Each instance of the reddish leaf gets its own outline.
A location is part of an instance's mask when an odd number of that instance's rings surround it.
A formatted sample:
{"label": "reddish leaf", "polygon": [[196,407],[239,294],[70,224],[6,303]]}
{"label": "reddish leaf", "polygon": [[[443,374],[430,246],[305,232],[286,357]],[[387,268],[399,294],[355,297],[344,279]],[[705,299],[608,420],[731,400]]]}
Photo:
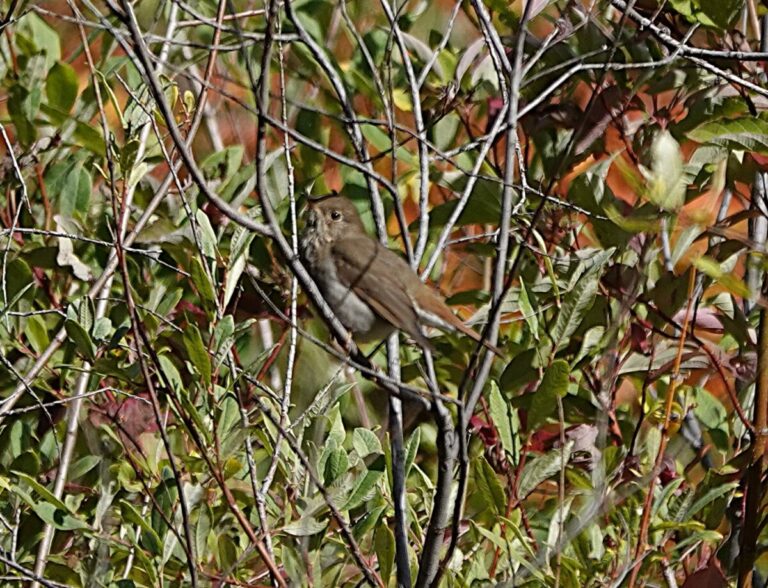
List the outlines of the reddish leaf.
{"label": "reddish leaf", "polygon": [[486,447],[495,447],[498,443],[498,439],[495,427],[489,424],[479,417],[474,415],[470,420],[470,426],[473,432],[478,435],[478,436]]}
{"label": "reddish leaf", "polygon": [[637,323],[633,323],[630,328],[630,346],[633,351],[648,355],[651,349],[651,343],[648,330],[639,324]]}
{"label": "reddish leaf", "polygon": [[688,577],[681,588],[723,588],[729,585],[716,560],[710,560],[706,567],[697,571]]}

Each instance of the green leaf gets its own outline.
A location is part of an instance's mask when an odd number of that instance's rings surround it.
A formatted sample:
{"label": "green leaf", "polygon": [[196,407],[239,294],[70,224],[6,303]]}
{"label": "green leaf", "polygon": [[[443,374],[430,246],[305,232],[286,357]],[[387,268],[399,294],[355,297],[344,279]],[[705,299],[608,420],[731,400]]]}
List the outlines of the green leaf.
{"label": "green leaf", "polygon": [[6,311],[12,309],[21,297],[25,296],[30,289],[34,284],[32,271],[26,262],[23,259],[17,258],[8,263],[6,270],[6,292],[8,300],[3,302],[8,302],[8,307]]}
{"label": "green leaf", "polygon": [[230,252],[231,258],[248,255],[249,247],[255,236],[255,234],[242,227],[238,227],[235,231],[232,237],[230,247]]}
{"label": "green leaf", "polygon": [[328,435],[327,442],[336,444],[334,446],[340,446],[344,443],[346,436],[343,420],[339,405],[337,404],[333,406],[333,407],[327,417],[330,422],[330,429]]}
{"label": "green leaf", "polygon": [[73,134],[76,140],[78,145],[87,149],[98,156],[103,157],[106,151],[106,147],[102,133],[95,127],[77,120]]}
{"label": "green leaf", "polygon": [[570,367],[567,361],[558,358],[546,370],[538,389],[532,395],[531,405],[528,414],[527,427],[529,431],[533,431],[550,417],[556,415],[557,399],[564,396],[567,392],[569,380]]}
{"label": "green leaf", "polygon": [[68,337],[75,345],[80,353],[84,355],[89,361],[95,360],[95,354],[96,350],[95,346],[86,330],[74,320],[67,319],[64,324]]}
{"label": "green leaf", "polygon": [[532,460],[527,461],[521,474],[518,489],[518,495],[520,499],[524,499],[543,482],[559,472],[564,465],[561,458],[564,454],[566,464],[569,458],[572,442],[569,441],[564,448],[556,448],[543,455]]}
{"label": "green leaf", "polygon": [[203,255],[211,259],[216,259],[217,255],[217,239],[209,218],[202,209],[198,209],[195,216],[198,229],[198,236]]}
{"label": "green leaf", "polygon": [[717,27],[722,30],[727,30],[742,10],[744,6],[744,0],[698,0],[702,13]]}
{"label": "green leaf", "polygon": [[212,376],[210,358],[206,348],[203,343],[199,329],[194,325],[188,325],[183,334],[182,339],[189,358],[196,371],[201,377],[206,387],[210,387]]}
{"label": "green leaf", "polygon": [[434,142],[437,148],[441,150],[447,150],[452,147],[461,123],[461,118],[454,112],[449,112],[435,124],[432,129],[434,136]]}
{"label": "green leaf", "polygon": [[136,525],[142,530],[142,543],[149,552],[153,554],[158,554],[162,552],[162,541],[155,531],[149,523],[147,517],[143,516],[133,505],[125,500],[120,500],[120,510],[122,518],[126,521]]}
{"label": "green leaf", "polygon": [[19,36],[23,35],[25,39],[29,44],[22,46],[27,55],[40,54],[44,54],[46,59],[45,66],[47,71],[54,63],[61,59],[61,53],[59,33],[53,28],[42,18],[34,12],[27,12],[19,20],[19,27],[18,32]]}
{"label": "green leaf", "polygon": [[161,300],[159,301],[155,310],[156,313],[161,316],[165,316],[175,309],[177,305],[183,296],[184,290],[181,288],[176,288],[166,293],[165,293]]}
{"label": "green leaf", "polygon": [[34,450],[30,449],[22,453],[11,462],[10,467],[11,471],[21,472],[32,476],[36,476],[40,473],[41,463],[40,457],[38,454],[37,448]]}
{"label": "green leaf", "polygon": [[216,304],[216,299],[213,286],[201,262],[197,257],[193,257],[191,261],[191,279],[207,308],[214,308]]}
{"label": "green leaf", "polygon": [[283,532],[293,536],[301,537],[313,535],[322,531],[327,527],[327,522],[318,521],[313,516],[307,516],[285,526],[282,529]]}
{"label": "green leaf", "polygon": [[733,294],[743,298],[750,299],[752,294],[748,286],[738,277],[733,273],[724,271],[716,260],[706,256],[702,256],[693,260],[695,267],[731,292]]}
{"label": "green leaf", "polygon": [[30,91],[18,84],[14,84],[10,89],[8,93],[7,108],[11,121],[13,122],[18,140],[25,146],[30,145],[37,138],[37,130],[33,122],[37,113],[39,101],[39,87],[36,94]]}
{"label": "green leaf", "polygon": [[74,481],[83,476],[89,472],[103,461],[102,457],[97,455],[86,455],[73,463],[69,471],[68,480]]}
{"label": "green leaf", "polygon": [[356,428],[353,432],[352,444],[359,457],[363,458],[371,454],[378,454],[382,453],[381,443],[375,433],[366,428]]}
{"label": "green leaf", "polygon": [[395,550],[395,540],[392,532],[387,525],[379,525],[376,530],[374,538],[374,546],[377,556],[380,574],[385,586],[388,585],[394,564]]}
{"label": "green leaf", "polygon": [[83,328],[85,330],[90,333],[93,326],[93,320],[94,314],[93,303],[90,297],[86,296],[81,298],[78,305],[78,314],[77,321]]}
{"label": "green leaf", "polygon": [[45,523],[51,525],[57,529],[68,531],[79,529],[88,529],[89,527],[86,523],[76,518],[65,510],[57,508],[52,504],[48,503],[35,503],[32,507],[35,513]]}
{"label": "green leaf", "polygon": [[[389,135],[378,127],[364,123],[361,127],[364,136],[375,148],[381,152],[391,152],[391,143]],[[409,151],[403,147],[396,148],[397,159],[406,163],[412,166],[416,166],[418,162],[415,156]]]}
{"label": "green leaf", "polygon": [[47,167],[44,176],[44,180],[46,192],[50,195],[56,197],[61,194],[68,172],[74,167],[75,163],[71,161],[67,161],[65,162],[58,162]]}
{"label": "green leaf", "polygon": [[207,179],[226,179],[233,175],[241,166],[244,150],[243,145],[234,145],[219,151],[215,151],[200,164],[200,168]]}
{"label": "green leaf", "polygon": [[559,348],[566,344],[572,334],[576,331],[587,312],[592,307],[598,288],[598,273],[592,273],[579,280],[573,289],[564,298],[555,324],[551,332],[552,341]]}
{"label": "green leaf", "polygon": [[518,354],[508,363],[499,379],[499,388],[505,392],[513,392],[525,384],[537,379],[537,371],[534,365],[537,353],[537,349],[527,349]]}
{"label": "green leaf", "polygon": [[119,152],[118,155],[120,167],[124,175],[128,175],[134,167],[138,156],[139,156],[140,142],[136,139],[129,139]]}
{"label": "green leaf", "polygon": [[206,553],[207,551],[208,540],[212,530],[212,516],[209,506],[204,504],[198,510],[198,519],[195,528],[195,539],[196,553],[201,554]]}
{"label": "green leaf", "polygon": [[218,353],[225,354],[230,348],[235,329],[234,318],[232,315],[225,315],[215,327],[213,335],[213,348]]}
{"label": "green leaf", "polygon": [[237,401],[231,395],[227,395],[220,401],[220,413],[217,424],[217,433],[219,439],[224,440],[233,428],[239,425],[240,419],[240,415]]}
{"label": "green leaf", "polygon": [[327,486],[331,484],[339,478],[344,473],[345,473],[349,465],[347,453],[343,448],[339,447],[329,453],[328,457],[325,463],[324,471],[323,475],[324,483]]}
{"label": "green leaf", "polygon": [[760,118],[745,117],[737,119],[708,122],[701,125],[687,133],[688,138],[701,143],[724,147],[730,150],[756,152],[768,155],[768,121]]}
{"label": "green leaf", "polygon": [[659,225],[658,210],[655,209],[652,215],[642,208],[633,210],[628,216],[624,216],[613,202],[608,202],[603,204],[603,211],[613,225],[612,230],[618,228],[628,233],[646,233],[655,234],[658,230]]}
{"label": "green leaf", "polygon": [[[477,181],[471,198],[457,221],[456,226],[475,224],[497,223],[500,215],[500,192],[499,185],[489,180],[482,179]],[[435,206],[430,213],[430,231],[443,227],[450,218],[459,203],[459,199],[451,199],[446,202]],[[454,174],[446,171],[438,182],[457,192],[461,192],[467,180],[467,174],[458,171]]]}
{"label": "green leaf", "polygon": [[520,282],[520,287],[518,303],[522,315],[529,328],[531,334],[536,341],[539,341],[539,325],[537,315],[530,301],[523,279],[521,277]]}
{"label": "green leaf", "polygon": [[28,317],[25,324],[25,334],[30,344],[36,353],[42,353],[48,346],[50,342],[47,331],[44,319],[38,315],[33,315]]}
{"label": "green leaf", "polygon": [[238,563],[238,548],[231,536],[227,533],[219,535],[216,545],[217,546],[217,550],[216,554],[220,568],[225,569],[231,569]]}
{"label": "green leaf", "polygon": [[512,416],[509,409],[509,405],[503,397],[498,387],[494,381],[491,381],[491,387],[489,399],[489,405],[490,413],[499,436],[502,447],[508,455],[515,455],[515,448],[511,422]]}
{"label": "green leaf", "polygon": [[210,444],[212,441],[213,434],[210,430],[210,424],[206,423],[197,407],[191,402],[190,395],[186,392],[186,388],[182,388],[180,392],[180,401],[182,408],[195,424],[202,435],[206,443]]}
{"label": "green leaf", "polygon": [[98,341],[106,341],[111,338],[114,331],[111,321],[108,317],[100,317],[95,320],[91,333],[94,339]]}
{"label": "green leaf", "polygon": [[9,447],[11,456],[15,458],[21,454],[25,446],[24,441],[29,435],[29,426],[20,420],[15,420],[11,426],[10,439],[10,447]]}
{"label": "green leaf", "polygon": [[26,292],[32,288],[34,284],[30,282],[13,296],[12,300],[9,301],[7,305],[0,310],[0,318],[3,318],[10,310],[14,308],[19,301],[26,293]]}
{"label": "green leaf", "polygon": [[405,450],[405,465],[404,470],[406,480],[407,479],[417,454],[420,443],[421,432],[419,428],[417,428],[408,441]]}
{"label": "green leaf", "polygon": [[[295,127],[296,131],[322,145],[327,145],[331,127],[324,123],[323,117],[317,112],[305,109],[300,109],[296,118]],[[321,152],[301,143],[297,145],[302,171],[306,177],[314,177],[319,176],[322,184],[322,167],[325,159]],[[315,185],[315,189],[322,193],[327,191],[327,187]]]}
{"label": "green leaf", "polygon": [[478,489],[486,504],[490,508],[498,515],[503,515],[506,509],[506,496],[496,473],[483,455],[473,462],[475,463],[474,468],[475,479]]}
{"label": "green leaf", "polygon": [[33,489],[42,499],[51,504],[56,509],[68,511],[68,507],[49,490],[34,478],[22,472],[16,471],[11,472],[16,475]]}
{"label": "green leaf", "polygon": [[368,513],[364,514],[361,520],[354,525],[353,532],[354,537],[359,540],[363,537],[366,536],[369,531],[376,526],[387,507],[385,506],[379,506],[371,509]]}
{"label": "green leaf", "polygon": [[46,95],[50,104],[54,107],[64,112],[69,112],[74,104],[78,94],[78,82],[75,70],[69,64],[62,62],[56,62],[49,72],[45,84]]}
{"label": "green leaf", "polygon": [[125,185],[128,190],[135,188],[144,177],[146,176],[149,169],[149,164],[143,161],[131,169],[128,175]]}
{"label": "green leaf", "polygon": [[59,201],[59,210],[64,217],[71,217],[76,213],[86,214],[89,210],[89,206],[92,189],[92,179],[90,174],[84,167],[81,161],[72,167],[64,180],[64,184],[61,191]]}
{"label": "green leaf", "polygon": [[601,326],[595,326],[586,331],[583,337],[581,346],[578,354],[572,361],[572,366],[575,366],[587,357],[592,357],[598,348],[598,346],[602,340],[605,332],[605,327]]}
{"label": "green leaf", "polygon": [[728,412],[719,399],[703,387],[694,387],[693,392],[694,412],[704,428],[709,429],[716,429],[726,424],[728,416]]}
{"label": "green leaf", "polygon": [[226,309],[239,282],[241,276],[246,266],[248,249],[254,237],[254,234],[241,228],[238,228],[232,238],[231,251],[225,283],[224,294],[222,304]]}
{"label": "green leaf", "polygon": [[720,497],[730,493],[735,490],[739,486],[739,482],[731,482],[710,488],[701,496],[688,508],[686,509],[685,516],[687,518],[691,518],[695,515],[702,509],[712,503]]}
{"label": "green leaf", "polygon": [[373,470],[368,470],[364,475],[359,477],[349,497],[343,507],[344,510],[350,510],[357,507],[370,498],[374,491],[376,485],[383,475],[383,471]]}
{"label": "green leaf", "polygon": [[683,229],[675,241],[670,260],[674,266],[686,255],[689,253],[692,246],[704,232],[705,228],[697,224],[694,224]]}

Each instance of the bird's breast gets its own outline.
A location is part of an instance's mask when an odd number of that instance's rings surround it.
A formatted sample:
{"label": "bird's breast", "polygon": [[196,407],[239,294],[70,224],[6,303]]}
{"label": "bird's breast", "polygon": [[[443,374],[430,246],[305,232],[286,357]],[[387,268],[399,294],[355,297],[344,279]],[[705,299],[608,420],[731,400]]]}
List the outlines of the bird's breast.
{"label": "bird's breast", "polygon": [[390,324],[378,316],[367,303],[360,298],[349,286],[344,284],[339,278],[330,248],[324,248],[317,240],[307,239],[302,242],[302,252],[308,267],[324,298],[342,324],[360,340],[374,340],[383,339],[394,329]]}

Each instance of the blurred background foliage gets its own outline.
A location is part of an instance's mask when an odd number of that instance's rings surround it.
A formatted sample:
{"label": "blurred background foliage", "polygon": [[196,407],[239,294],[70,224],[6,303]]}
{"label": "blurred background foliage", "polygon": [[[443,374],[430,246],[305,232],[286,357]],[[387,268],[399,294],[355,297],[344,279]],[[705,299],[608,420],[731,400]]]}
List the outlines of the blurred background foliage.
{"label": "blurred background foliage", "polygon": [[[276,8],[266,124],[266,193],[290,242],[305,193],[342,192],[356,202],[372,234],[370,169],[396,188],[393,194],[377,181],[392,249],[405,249],[395,202],[401,205],[410,244],[418,242],[424,218],[422,269],[467,322],[480,330],[489,316],[499,227],[511,220],[512,233],[499,343],[507,357],[495,360],[469,424],[467,492],[461,519],[445,536],[438,581],[445,585],[581,586],[746,584],[742,561],[755,562],[754,583],[768,577],[760,484],[764,459],[755,380],[766,350],[757,335],[762,327],[768,137],[764,61],[759,53],[763,9],[751,0],[597,1],[488,1],[414,0],[391,5],[359,0],[287,0]],[[94,586],[396,585],[392,472],[385,392],[342,361],[270,238],[244,229],[212,205],[189,174],[137,59],[126,4],[72,1],[2,2],[0,78],[2,85],[0,391],[0,560],[6,583],[44,578],[43,585]],[[252,81],[260,76],[267,13],[262,3],[144,0],[132,7],[168,104],[209,188],[248,219],[264,221],[256,189],[257,121]],[[417,578],[440,463],[438,430],[431,417],[406,404],[406,492],[409,565]],[[475,344],[463,337],[435,333],[435,369],[441,393],[455,397],[466,375]],[[402,381],[428,395],[421,350],[402,340]],[[501,199],[509,165],[513,170],[514,212],[505,219]],[[514,133],[502,128],[508,108],[515,108]],[[385,351],[370,344],[374,364],[385,366]]]}

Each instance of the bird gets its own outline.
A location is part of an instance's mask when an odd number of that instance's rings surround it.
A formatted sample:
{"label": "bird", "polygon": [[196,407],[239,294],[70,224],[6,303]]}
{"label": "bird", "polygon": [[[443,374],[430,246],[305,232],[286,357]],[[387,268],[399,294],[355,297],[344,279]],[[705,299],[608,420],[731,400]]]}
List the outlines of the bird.
{"label": "bird", "polygon": [[307,207],[306,222],[300,241],[300,254],[302,261],[336,316],[359,342],[382,340],[398,329],[424,348],[434,350],[423,328],[433,327],[450,332],[460,331],[502,358],[502,351],[486,341],[452,312],[441,295],[422,281],[403,257],[367,234],[361,218],[354,204],[341,194],[310,199]]}

